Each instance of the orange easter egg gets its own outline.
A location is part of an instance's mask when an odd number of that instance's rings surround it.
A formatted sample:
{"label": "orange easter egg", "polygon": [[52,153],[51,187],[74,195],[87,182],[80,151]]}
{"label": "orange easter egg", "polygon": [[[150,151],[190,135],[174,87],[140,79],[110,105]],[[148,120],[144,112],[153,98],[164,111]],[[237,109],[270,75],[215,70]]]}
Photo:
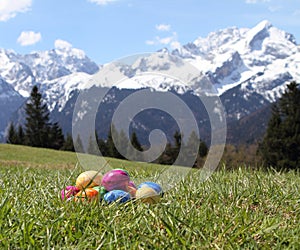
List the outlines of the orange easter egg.
{"label": "orange easter egg", "polygon": [[86,189],[81,191],[75,195],[75,201],[91,201],[98,200],[98,191],[92,188],[86,188]]}
{"label": "orange easter egg", "polygon": [[135,187],[129,186],[128,187],[128,191],[131,197],[134,198],[136,197],[136,193],[137,189]]}

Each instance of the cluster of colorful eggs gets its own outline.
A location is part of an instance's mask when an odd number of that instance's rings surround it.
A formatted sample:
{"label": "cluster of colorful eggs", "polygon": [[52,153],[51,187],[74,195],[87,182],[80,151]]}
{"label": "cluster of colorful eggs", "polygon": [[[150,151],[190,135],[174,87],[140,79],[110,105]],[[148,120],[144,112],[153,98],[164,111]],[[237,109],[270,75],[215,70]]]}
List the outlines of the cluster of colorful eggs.
{"label": "cluster of colorful eggs", "polygon": [[139,199],[141,202],[153,204],[159,202],[160,199],[163,193],[160,185],[153,182],[144,182],[137,186],[132,181],[127,171],[122,169],[113,169],[102,176],[99,172],[92,170],[86,171],[82,173],[77,177],[75,186],[68,186],[60,192],[62,200],[88,201],[103,200],[109,203],[115,202],[124,203],[133,199]]}

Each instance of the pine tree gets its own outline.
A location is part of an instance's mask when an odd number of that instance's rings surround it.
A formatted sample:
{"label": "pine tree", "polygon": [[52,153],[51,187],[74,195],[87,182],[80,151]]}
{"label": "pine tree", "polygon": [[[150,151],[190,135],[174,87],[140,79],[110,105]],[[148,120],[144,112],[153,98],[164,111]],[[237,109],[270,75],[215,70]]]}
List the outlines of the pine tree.
{"label": "pine tree", "polygon": [[8,130],[8,134],[6,142],[10,144],[17,144],[18,142],[17,131],[16,133],[15,127],[13,123],[10,123],[9,129]]}
{"label": "pine tree", "polygon": [[107,143],[107,147],[108,155],[109,157],[118,158],[122,158],[121,154],[120,154],[115,146],[115,143],[118,143],[117,141],[115,142],[113,140],[112,134],[114,134],[115,139],[118,140],[119,136],[118,132],[113,124],[112,124],[108,134]]}
{"label": "pine tree", "polygon": [[143,149],[138,139],[136,132],[134,131],[131,135],[131,136],[130,140],[132,145],[135,149],[139,151],[143,151]]}
{"label": "pine tree", "polygon": [[175,148],[176,148],[180,149],[182,141],[182,137],[179,131],[176,131],[173,137],[174,137],[175,143]]}
{"label": "pine tree", "polygon": [[168,165],[172,165],[174,162],[174,153],[173,155],[174,148],[173,148],[171,143],[167,143],[167,144],[164,151],[160,157],[158,159],[158,163],[161,164]]}
{"label": "pine tree", "polygon": [[121,130],[118,137],[118,141],[117,141],[119,149],[120,149],[119,156],[120,159],[126,159],[127,151],[129,143],[129,141],[124,131],[122,130]]}
{"label": "pine tree", "polygon": [[23,145],[25,145],[25,134],[22,126],[20,124],[18,127],[17,135],[18,139],[16,140],[18,140],[18,144]]}
{"label": "pine tree", "polygon": [[[172,155],[172,156],[174,163],[177,158],[181,148],[182,140],[182,136],[180,132],[178,131],[176,131],[173,136],[174,140],[175,140],[175,144],[171,153]],[[183,159],[178,159],[178,160],[182,165],[183,163]]]}
{"label": "pine tree", "polygon": [[206,157],[208,153],[208,148],[205,142],[201,140],[200,139],[199,152],[199,156],[202,158]]}
{"label": "pine tree", "polygon": [[50,122],[49,113],[46,103],[43,103],[42,96],[39,92],[38,87],[34,86],[31,92],[30,97],[26,104],[25,110],[26,116],[25,131],[25,135],[23,136],[24,133],[22,128],[19,129],[19,139],[21,144],[25,144],[30,146],[39,147],[44,147],[48,148],[59,149],[63,147],[64,141],[64,136],[62,130],[57,122],[53,123]]}
{"label": "pine tree", "polygon": [[130,139],[130,143],[128,144],[127,153],[130,159],[134,160],[135,161],[144,161],[145,159],[139,154],[135,151],[134,152],[133,148],[137,150],[142,152],[143,150],[143,149],[138,139],[136,132],[135,131],[131,134]]}
{"label": "pine tree", "polygon": [[49,123],[49,112],[46,104],[42,104],[42,96],[39,92],[37,86],[34,86],[31,92],[30,97],[27,103],[25,108],[26,116],[25,130],[26,140],[29,146],[40,147],[48,147],[48,134],[50,130]]}
{"label": "pine tree", "polygon": [[66,136],[64,143],[61,149],[62,150],[75,152],[74,144],[73,143],[73,139],[71,135],[71,134],[68,133]]}
{"label": "pine tree", "polygon": [[286,91],[278,101],[278,104],[273,105],[272,115],[269,121],[267,130],[263,140],[259,147],[259,151],[267,166],[271,166],[277,169],[293,169],[300,168],[300,95],[299,84],[293,81],[287,87]]}
{"label": "pine tree", "polygon": [[[188,158],[189,159],[196,159],[196,160],[193,166],[194,167],[201,168],[204,163],[204,162],[203,158],[207,155],[208,151],[208,148],[205,142],[198,138],[198,137],[195,131],[192,131],[192,132],[189,137],[187,144],[186,151],[186,155]],[[199,145],[198,150],[197,148],[197,144]]]}
{"label": "pine tree", "polygon": [[87,150],[88,154],[99,155],[98,140],[98,136],[95,130],[95,137],[93,140],[92,134],[89,138],[88,150],[87,148]]}
{"label": "pine tree", "polygon": [[281,132],[281,125],[282,121],[277,103],[272,106],[272,115],[269,121],[266,133],[263,142],[259,145],[259,150],[263,157],[263,159],[268,166],[276,166],[278,162],[282,160],[284,158],[281,146],[283,139],[283,135]]}
{"label": "pine tree", "polygon": [[106,141],[105,141],[102,139],[98,139],[98,146],[102,156],[109,156],[108,148],[107,145]]}
{"label": "pine tree", "polygon": [[76,152],[81,153],[85,153],[85,152],[81,138],[79,134],[78,135],[76,139],[76,141],[74,147],[76,151]]}
{"label": "pine tree", "polygon": [[199,144],[199,139],[195,131],[192,131],[192,132],[189,137],[187,143],[187,147],[186,147],[187,149],[186,156],[190,158],[196,158],[198,154],[198,152],[196,152],[197,146],[198,142]]}
{"label": "pine tree", "polygon": [[64,136],[60,127],[57,122],[56,122],[52,124],[50,128],[50,133],[47,135],[49,136],[48,143],[48,147],[54,149],[61,149],[63,147],[64,143]]}

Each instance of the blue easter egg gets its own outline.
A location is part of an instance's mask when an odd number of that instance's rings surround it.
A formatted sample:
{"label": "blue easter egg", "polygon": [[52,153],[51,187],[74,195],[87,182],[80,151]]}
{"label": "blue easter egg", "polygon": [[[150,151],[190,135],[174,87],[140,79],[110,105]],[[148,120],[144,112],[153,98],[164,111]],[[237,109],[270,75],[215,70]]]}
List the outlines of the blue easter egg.
{"label": "blue easter egg", "polygon": [[159,184],[152,182],[149,181],[141,183],[138,187],[138,189],[144,186],[150,187],[150,188],[154,189],[157,193],[161,195],[163,193],[162,190],[161,186]]}
{"label": "blue easter egg", "polygon": [[104,196],[104,200],[109,203],[111,203],[117,201],[120,203],[124,203],[130,200],[131,198],[130,194],[122,190],[114,190],[107,192]]}

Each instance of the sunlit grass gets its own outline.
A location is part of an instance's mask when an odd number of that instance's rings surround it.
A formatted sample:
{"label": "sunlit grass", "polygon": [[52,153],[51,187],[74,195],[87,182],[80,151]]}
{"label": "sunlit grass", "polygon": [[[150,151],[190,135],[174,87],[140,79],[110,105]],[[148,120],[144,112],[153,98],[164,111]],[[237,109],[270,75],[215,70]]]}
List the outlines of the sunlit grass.
{"label": "sunlit grass", "polygon": [[[285,248],[300,249],[300,174],[295,172],[283,173],[269,172],[240,169],[228,172],[221,170],[215,173],[205,182],[199,182],[199,173],[196,171],[165,193],[160,203],[153,205],[144,204],[134,201],[122,205],[114,204],[109,205],[101,202],[90,204],[84,204],[72,202],[61,202],[60,191],[64,184],[72,184],[81,170],[79,166],[75,169],[77,161],[75,154],[53,151],[46,151],[38,149],[15,147],[6,148],[6,156],[3,156],[4,148],[1,144],[0,183],[0,249],[50,248],[61,249],[200,249],[280,249]],[[127,167],[133,177],[140,175],[149,178],[156,173],[155,166],[151,167],[151,171],[134,169],[136,163],[109,159],[117,167]],[[39,157],[35,158],[29,156],[34,151]],[[58,170],[57,166],[69,166]],[[15,162],[20,162],[16,167]]]}

